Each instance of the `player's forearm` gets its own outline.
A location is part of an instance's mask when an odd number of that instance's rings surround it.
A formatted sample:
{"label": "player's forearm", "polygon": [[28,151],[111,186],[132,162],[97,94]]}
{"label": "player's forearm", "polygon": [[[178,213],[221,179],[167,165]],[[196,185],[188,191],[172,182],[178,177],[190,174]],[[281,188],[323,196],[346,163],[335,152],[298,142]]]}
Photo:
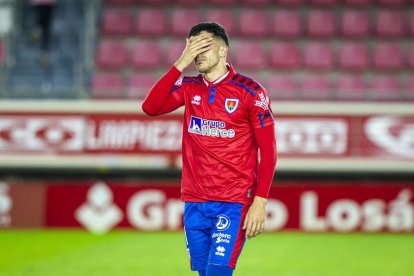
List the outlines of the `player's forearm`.
{"label": "player's forearm", "polygon": [[264,198],[268,198],[270,187],[273,180],[275,170],[277,161],[277,153],[276,140],[274,130],[274,126],[268,126],[261,129],[255,130],[255,135],[259,146],[261,157],[258,172],[258,181],[256,193],[256,196]]}
{"label": "player's forearm", "polygon": [[181,72],[177,68],[173,66],[162,78],[158,80],[155,84],[149,91],[147,95],[142,104],[142,108],[145,113],[152,116],[157,115],[163,114],[162,110],[165,104],[167,104],[169,98],[173,97],[170,92],[173,87],[175,83],[181,75]]}

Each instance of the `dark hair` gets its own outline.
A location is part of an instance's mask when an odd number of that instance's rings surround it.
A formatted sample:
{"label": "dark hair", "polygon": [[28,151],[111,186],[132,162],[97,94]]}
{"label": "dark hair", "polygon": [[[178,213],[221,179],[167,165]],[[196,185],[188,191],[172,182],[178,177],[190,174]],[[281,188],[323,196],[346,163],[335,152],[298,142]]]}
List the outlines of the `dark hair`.
{"label": "dark hair", "polygon": [[190,31],[188,35],[188,37],[195,36],[199,34],[200,32],[205,31],[209,33],[212,33],[214,37],[215,36],[220,38],[224,41],[227,46],[229,46],[229,39],[224,27],[219,24],[215,22],[204,22],[193,26]]}

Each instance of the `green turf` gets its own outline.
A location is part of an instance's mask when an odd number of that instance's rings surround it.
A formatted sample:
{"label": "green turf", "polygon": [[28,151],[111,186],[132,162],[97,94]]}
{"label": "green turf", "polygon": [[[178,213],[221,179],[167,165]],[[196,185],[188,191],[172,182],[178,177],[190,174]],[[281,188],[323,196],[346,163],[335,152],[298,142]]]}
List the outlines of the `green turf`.
{"label": "green turf", "polygon": [[[189,271],[188,261],[183,234],[179,232],[167,233],[148,233],[129,231],[115,231],[103,236],[94,236],[83,231],[63,230],[16,231],[2,230],[0,234],[0,275],[146,275],[198,275]],[[305,276],[309,275],[322,276],[348,275],[352,276],[387,275],[397,276],[414,275],[414,235],[408,234],[353,234],[267,233],[247,242],[234,276],[256,276],[267,275],[271,276],[294,275]]]}

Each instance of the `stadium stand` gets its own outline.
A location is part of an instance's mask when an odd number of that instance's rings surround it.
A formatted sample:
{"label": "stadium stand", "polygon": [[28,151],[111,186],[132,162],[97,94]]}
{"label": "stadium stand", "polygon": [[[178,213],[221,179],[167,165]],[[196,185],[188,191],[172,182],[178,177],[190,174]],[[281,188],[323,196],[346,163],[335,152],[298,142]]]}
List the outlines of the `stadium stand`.
{"label": "stadium stand", "polygon": [[146,9],[141,9],[137,11],[135,23],[135,27],[136,35],[141,36],[158,36],[162,35],[166,33],[166,18],[164,13],[162,10],[151,8],[144,8]]}
{"label": "stadium stand", "polygon": [[307,24],[306,23],[307,29],[307,34],[309,37],[316,38],[318,37],[325,38],[331,37],[336,35],[336,26],[335,17],[334,13],[328,10],[311,10],[308,15]]}
{"label": "stadium stand", "polygon": [[271,31],[273,36],[277,37],[290,38],[297,38],[301,35],[302,31],[301,20],[300,14],[294,10],[276,10],[273,14],[271,21],[272,30]]}
{"label": "stadium stand", "polygon": [[130,11],[126,9],[120,9],[109,9],[105,10],[103,14],[102,29],[103,34],[108,35],[132,35],[133,24],[132,19],[132,15]]}
{"label": "stadium stand", "polygon": [[91,91],[91,96],[98,99],[100,98],[115,99],[121,97],[121,92],[124,84],[122,76],[118,74],[114,73],[95,73],[92,80]]}
{"label": "stadium stand", "polygon": [[326,74],[307,74],[302,78],[300,85],[300,98],[306,100],[316,100],[320,101],[323,100],[325,101],[332,100],[331,96],[332,86],[331,80],[329,78]]}
{"label": "stadium stand", "polygon": [[271,46],[270,53],[270,66],[274,69],[279,69],[283,70],[294,69],[298,68],[300,66],[300,62],[299,51],[295,43],[287,42],[276,42]]}
{"label": "stadium stand", "polygon": [[[98,14],[96,29],[98,38],[91,42],[90,67],[86,66],[88,60],[85,42],[85,32],[81,31],[85,25],[86,2],[79,0],[62,0],[57,7],[53,30],[51,62],[47,68],[38,65],[38,50],[27,40],[29,27],[33,19],[32,10],[24,5],[20,16],[23,32],[15,36],[15,46],[12,52],[14,62],[7,70],[11,97],[21,98],[36,97],[76,98],[80,75],[91,89],[91,98],[142,98],[149,85],[171,66],[181,54],[189,27],[201,21],[218,21],[224,25],[229,33],[231,46],[229,60],[237,69],[255,76],[266,85],[272,98],[279,100],[290,100],[385,101],[398,101],[413,100],[411,73],[414,68],[414,46],[410,40],[414,33],[414,13],[411,0],[255,0],[213,0],[208,2],[199,0],[104,0]],[[52,95],[47,93],[55,84],[63,90]],[[0,41],[0,62],[4,62],[4,47]],[[30,81],[22,86],[21,80]],[[37,87],[38,92],[33,92],[33,87]],[[282,89],[283,93],[272,90]]]}
{"label": "stadium stand", "polygon": [[[299,0],[279,0],[275,2],[283,8],[276,9],[272,1],[260,0],[247,0],[209,1],[208,5],[196,0],[177,0],[166,9],[154,9],[157,5],[167,3],[163,1],[137,1],[133,2],[109,0],[103,11],[121,12],[125,8],[129,13],[123,20],[133,23],[134,34],[122,39],[132,64],[123,64],[125,55],[122,46],[117,46],[121,50],[107,61],[99,58],[103,42],[117,44],[122,42],[107,40],[114,36],[103,30],[101,34],[101,42],[97,46],[96,68],[104,72],[112,66],[123,66],[124,70],[119,70],[118,74],[128,80],[125,84],[125,98],[134,95],[141,95],[141,92],[133,93],[133,87],[137,87],[141,77],[143,83],[150,84],[152,70],[154,79],[178,58],[184,46],[182,39],[188,32],[188,27],[200,21],[219,21],[226,27],[231,37],[232,49],[229,58],[241,71],[254,70],[256,76],[266,84],[272,98],[280,100],[343,100],[360,101],[387,100],[392,101],[402,100],[401,89],[410,90],[409,81],[405,87],[401,85],[401,76],[414,67],[412,46],[405,46],[407,34],[413,32],[414,21],[412,12],[405,12],[406,1],[381,1],[377,2],[368,0],[311,0],[306,2]],[[145,75],[136,78],[136,70]],[[234,9],[221,9],[220,6],[234,7]],[[133,46],[128,50],[127,44],[132,42]],[[283,94],[272,90],[283,89]],[[135,4],[134,10],[127,7]],[[286,76],[287,71],[291,72],[292,76]],[[144,85],[137,90],[145,90]],[[162,43],[153,42],[157,39]],[[145,56],[140,55],[144,50]]]}
{"label": "stadium stand", "polygon": [[254,10],[247,8],[241,11],[239,17],[240,35],[248,37],[266,37],[268,34],[268,25],[266,13],[263,9],[258,10]]}
{"label": "stadium stand", "polygon": [[340,46],[338,58],[339,65],[341,69],[355,71],[362,71],[366,70],[369,66],[369,61],[368,52],[366,47],[364,43],[358,42],[343,42]]}
{"label": "stadium stand", "polygon": [[19,1],[13,2],[15,13],[15,28],[14,32],[10,37],[10,60],[6,72],[7,78],[7,93],[6,97],[11,98],[79,98],[83,90],[81,85],[83,68],[83,63],[78,61],[83,59],[84,55],[81,44],[83,32],[79,30],[85,30],[85,12],[86,2],[79,0],[59,0],[55,6],[52,19],[51,32],[50,48],[48,52],[48,58],[44,59],[43,52],[40,47],[32,32],[35,20],[35,9],[25,1]]}
{"label": "stadium stand", "polygon": [[352,101],[362,101],[366,99],[365,93],[366,87],[367,89],[367,84],[365,79],[359,75],[346,75],[344,74],[339,76],[336,84],[337,90],[336,94],[337,100]]}
{"label": "stadium stand", "polygon": [[369,16],[367,12],[363,10],[355,10],[345,10],[342,15],[341,24],[341,32],[343,36],[353,38],[363,38],[368,36],[370,32],[370,27]]}
{"label": "stadium stand", "polygon": [[[188,34],[188,27],[200,21],[219,21],[225,26],[231,37],[231,49],[228,60],[241,70],[253,74],[267,86],[271,98],[278,100],[297,100],[378,101],[402,101],[411,98],[412,80],[407,77],[414,66],[414,47],[408,43],[408,36],[414,34],[414,12],[408,8],[409,1],[399,0],[343,0],[279,0],[275,1],[259,0],[215,0],[207,2],[195,0],[156,1],[138,0],[134,1],[122,0],[107,0],[102,14],[109,12],[120,13],[126,10],[128,14],[122,19],[128,22],[120,25],[131,26],[120,32],[121,36],[115,36],[103,28],[105,23],[101,23],[100,41],[96,49],[96,71],[105,73],[112,68],[118,68],[112,72],[117,74],[123,79],[120,97],[144,97],[143,91],[178,58],[184,47],[183,37]],[[106,61],[100,57],[102,43],[119,45],[119,51]],[[165,5],[165,9],[159,9],[159,5]],[[124,63],[125,55],[130,62]],[[145,51],[145,55],[139,54]]]}

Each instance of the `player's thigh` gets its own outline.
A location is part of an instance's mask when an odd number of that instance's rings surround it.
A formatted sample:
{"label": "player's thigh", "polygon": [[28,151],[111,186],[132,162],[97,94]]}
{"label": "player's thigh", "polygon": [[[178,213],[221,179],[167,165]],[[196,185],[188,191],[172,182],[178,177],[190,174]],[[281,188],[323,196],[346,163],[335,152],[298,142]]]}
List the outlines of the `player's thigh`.
{"label": "player's thigh", "polygon": [[198,209],[197,203],[185,203],[184,216],[184,228],[186,239],[186,244],[190,259],[191,267],[192,270],[202,270],[206,269],[208,261],[209,254],[211,246],[210,242],[210,234],[211,226],[208,221]]}
{"label": "player's thigh", "polygon": [[209,260],[209,264],[221,265],[230,267],[234,269],[245,242],[245,231],[242,229],[244,220],[249,207],[241,204],[225,203],[220,209],[211,232],[211,242],[212,246],[210,251]]}

